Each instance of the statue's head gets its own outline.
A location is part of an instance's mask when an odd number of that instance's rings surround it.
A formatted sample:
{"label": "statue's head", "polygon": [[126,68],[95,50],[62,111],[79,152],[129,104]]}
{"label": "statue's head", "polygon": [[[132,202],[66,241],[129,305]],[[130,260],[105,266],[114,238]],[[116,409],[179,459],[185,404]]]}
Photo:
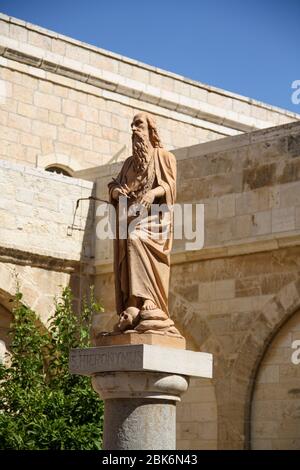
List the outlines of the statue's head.
{"label": "statue's head", "polygon": [[152,147],[156,148],[157,147],[163,147],[159,137],[158,132],[157,126],[153,116],[147,113],[142,112],[135,115],[132,122],[131,126],[132,130],[132,138],[134,143],[135,136],[142,138],[150,143]]}
{"label": "statue's head", "polygon": [[139,113],[134,116],[131,126],[132,130],[132,149],[134,161],[134,166],[137,172],[143,172],[147,166],[147,161],[149,157],[153,152],[153,148],[158,147],[162,147],[162,145],[158,135],[156,124],[152,116],[146,113]]}

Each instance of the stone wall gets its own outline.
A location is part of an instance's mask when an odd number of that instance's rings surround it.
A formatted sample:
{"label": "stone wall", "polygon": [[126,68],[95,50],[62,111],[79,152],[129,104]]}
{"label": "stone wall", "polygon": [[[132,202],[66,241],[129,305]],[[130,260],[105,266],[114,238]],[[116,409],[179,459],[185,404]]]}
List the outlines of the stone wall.
{"label": "stone wall", "polygon": [[[82,255],[82,247],[90,202],[86,200],[81,201],[76,212],[75,220],[73,220],[76,202],[80,198],[88,198],[92,193],[93,183],[52,173],[42,170],[23,166],[5,161],[0,161],[0,182],[1,194],[0,207],[2,223],[0,229],[1,246],[9,248],[61,259],[79,260]],[[74,222],[75,228],[71,230]]]}
{"label": "stone wall", "polygon": [[[170,288],[170,311],[177,326],[187,338],[190,349],[214,353],[214,378],[212,382],[194,381],[190,390],[178,406],[178,448],[216,448],[237,449],[251,446],[250,424],[251,420],[250,408],[252,392],[261,359],[272,337],[300,306],[299,268],[300,264],[299,186],[300,150],[300,125],[295,123],[176,150],[178,173],[178,203],[203,203],[205,211],[205,242],[202,250],[186,251],[185,240],[174,242]],[[106,313],[95,321],[95,328],[106,329],[113,324],[114,303],[111,244],[97,239],[95,261],[97,294],[103,298]],[[99,168],[96,193],[102,198],[106,193],[107,182],[118,172],[120,165]],[[205,429],[209,429],[209,438],[205,436]]]}
{"label": "stone wall", "polygon": [[19,162],[23,164],[44,168],[52,164],[57,164],[71,172],[104,164],[113,158],[123,160],[130,150],[130,124],[134,113],[141,110],[150,112],[156,116],[162,139],[166,148],[172,149],[217,139],[221,137],[255,129],[293,121],[299,119],[298,115],[247,98],[196,82],[80,42],[5,15],[0,17],[0,127],[2,137],[0,145],[0,158]]}
{"label": "stone wall", "polygon": [[74,219],[75,204],[79,198],[87,198],[92,194],[93,183],[55,174],[34,168],[26,167],[5,161],[0,161],[0,187],[1,191],[0,210],[1,221],[0,234],[0,304],[7,309],[10,309],[9,299],[15,292],[17,278],[24,296],[24,302],[39,313],[44,322],[52,312],[54,296],[61,291],[61,285],[76,284],[75,295],[79,300],[86,279],[91,273],[89,267],[92,245],[91,231],[93,216],[90,212],[90,201],[85,200],[80,202]]}

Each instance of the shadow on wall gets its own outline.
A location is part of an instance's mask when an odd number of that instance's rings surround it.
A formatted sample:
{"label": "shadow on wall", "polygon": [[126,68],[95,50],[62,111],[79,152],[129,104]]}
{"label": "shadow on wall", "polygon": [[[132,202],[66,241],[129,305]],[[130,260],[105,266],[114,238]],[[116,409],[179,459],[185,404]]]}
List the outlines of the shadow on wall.
{"label": "shadow on wall", "polygon": [[[90,287],[93,286],[95,281],[93,264],[95,256],[95,213],[96,207],[94,198],[95,196],[95,189],[92,190],[91,198],[85,198],[77,200],[75,211],[73,215],[73,219],[72,223],[68,228],[68,236],[72,237],[74,232],[79,230],[83,232],[83,237],[79,263],[70,275],[69,285],[73,293],[74,299],[74,309],[78,312],[82,303],[85,298],[89,299]],[[81,213],[88,213],[83,226],[82,223]]]}

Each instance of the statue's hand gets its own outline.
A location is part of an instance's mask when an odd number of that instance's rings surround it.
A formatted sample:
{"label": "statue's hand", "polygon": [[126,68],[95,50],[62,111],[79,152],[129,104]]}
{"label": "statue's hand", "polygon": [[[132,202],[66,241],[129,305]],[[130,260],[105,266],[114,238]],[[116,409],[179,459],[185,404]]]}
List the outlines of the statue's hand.
{"label": "statue's hand", "polygon": [[153,202],[155,198],[155,193],[151,190],[142,196],[140,203],[145,207],[148,209],[150,207]]}
{"label": "statue's hand", "polygon": [[118,200],[120,196],[123,196],[128,197],[128,194],[130,191],[127,185],[126,184],[123,186],[117,187],[113,190],[112,195],[113,199]]}

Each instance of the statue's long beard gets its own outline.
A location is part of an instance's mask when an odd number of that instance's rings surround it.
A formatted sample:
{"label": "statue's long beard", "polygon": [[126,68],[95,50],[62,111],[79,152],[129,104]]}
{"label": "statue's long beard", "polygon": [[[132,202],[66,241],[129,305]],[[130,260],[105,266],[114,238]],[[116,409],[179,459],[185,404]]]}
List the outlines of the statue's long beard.
{"label": "statue's long beard", "polygon": [[135,132],[132,138],[132,149],[134,162],[134,166],[135,170],[139,173],[143,173],[145,170],[147,168],[150,156],[150,141],[143,135],[139,133]]}

